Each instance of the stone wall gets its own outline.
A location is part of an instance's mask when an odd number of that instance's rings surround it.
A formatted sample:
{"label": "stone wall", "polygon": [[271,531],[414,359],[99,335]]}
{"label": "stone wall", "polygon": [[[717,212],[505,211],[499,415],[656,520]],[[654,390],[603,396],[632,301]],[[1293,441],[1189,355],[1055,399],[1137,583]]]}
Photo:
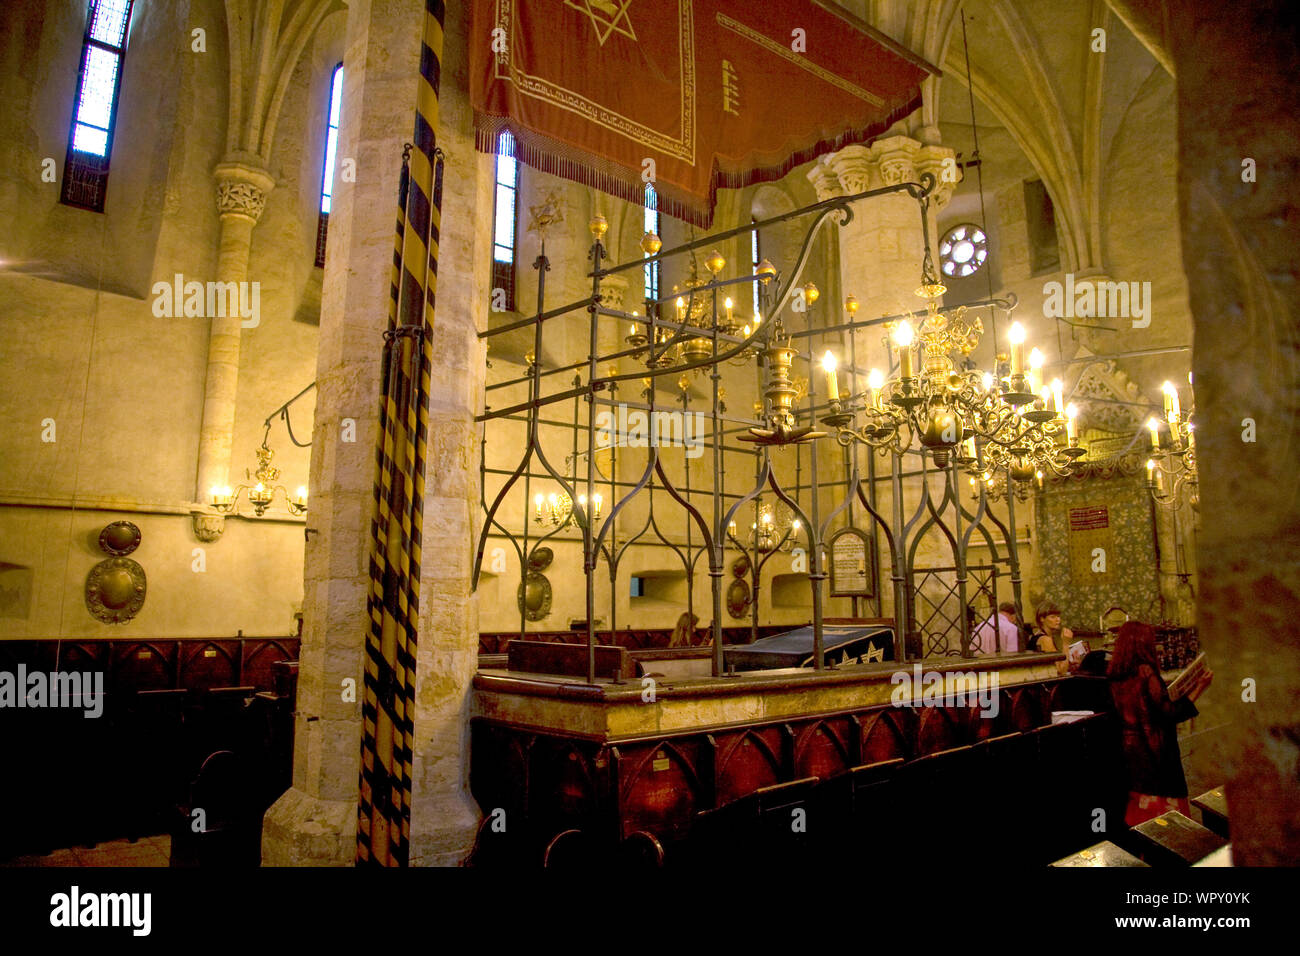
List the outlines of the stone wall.
{"label": "stone wall", "polygon": [[[157,315],[154,283],[215,279],[219,224],[212,171],[226,149],[228,62],[224,5],[215,0],[179,5],[137,4],[131,22],[104,213],[73,208],[58,202],[84,26],[85,2],[23,0],[6,8],[15,28],[3,39],[4,142],[10,158],[0,170],[0,206],[10,227],[0,239],[0,309],[7,331],[0,343],[0,364],[13,372],[0,383],[0,429],[8,437],[0,463],[0,565],[21,569],[30,594],[0,612],[0,637],[291,634],[300,605],[304,519],[289,517],[281,499],[264,519],[230,519],[220,541],[200,542],[190,527],[209,335],[207,318]],[[342,56],[341,13],[325,21],[287,85],[271,171],[276,183],[252,240],[248,279],[260,283],[260,323],[243,331],[229,484],[245,482],[269,412],[313,381],[317,340],[311,286],[320,282],[313,264],[330,71]],[[149,576],[149,596],[140,616],[126,625],[104,626],[86,614],[83,597],[85,570],[102,556],[92,538],[105,523],[133,520],[144,532],[139,558]],[[308,449],[295,447],[278,421],[268,439],[288,491],[307,483]],[[310,436],[314,396],[310,392],[292,407],[292,424],[300,441]],[[55,182],[41,179],[44,157],[55,160]],[[205,53],[191,49],[193,29],[204,29]],[[194,572],[195,548],[203,548],[207,571]]]}

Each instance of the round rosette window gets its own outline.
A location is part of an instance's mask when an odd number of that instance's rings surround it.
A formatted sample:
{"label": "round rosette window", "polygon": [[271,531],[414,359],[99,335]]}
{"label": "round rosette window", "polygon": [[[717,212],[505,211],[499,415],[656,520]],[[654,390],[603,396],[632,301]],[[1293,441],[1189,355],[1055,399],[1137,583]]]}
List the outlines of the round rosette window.
{"label": "round rosette window", "polygon": [[984,265],[988,253],[986,233],[976,225],[967,223],[955,227],[945,234],[940,243],[939,250],[942,270],[945,275],[953,277],[965,277],[971,275]]}

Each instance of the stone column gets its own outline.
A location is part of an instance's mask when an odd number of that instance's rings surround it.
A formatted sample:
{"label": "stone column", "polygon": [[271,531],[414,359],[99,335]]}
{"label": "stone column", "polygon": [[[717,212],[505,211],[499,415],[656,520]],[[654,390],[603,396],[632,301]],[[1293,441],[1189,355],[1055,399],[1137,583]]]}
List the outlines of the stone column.
{"label": "stone column", "polygon": [[[923,308],[925,302],[914,294],[921,283],[924,246],[918,202],[905,192],[872,198],[855,204],[853,221],[838,229],[842,289],[845,295],[854,295],[859,301],[857,318],[861,320]],[[906,182],[919,182],[922,173],[932,173],[938,182],[929,209],[930,247],[937,257],[937,216],[950,199],[955,184],[942,182],[943,159],[955,157],[953,149],[923,144],[906,136],[891,136],[876,141],[869,147],[854,144],[822,158],[807,174],[816,189],[819,201]],[[863,377],[857,387],[865,390],[865,373],[873,367],[888,372],[889,360],[883,327],[873,327],[856,334],[857,364]],[[893,614],[893,593],[889,582],[888,553],[882,536],[882,611]],[[929,546],[938,539],[928,536],[918,556],[918,564],[951,564],[951,555],[936,553]],[[876,482],[877,507],[885,518],[891,520],[892,499],[889,481]],[[914,506],[920,486],[917,478],[904,484],[904,505]],[[888,476],[890,464],[887,458],[877,458],[877,475]],[[909,455],[902,461],[907,471],[920,466],[916,457]],[[841,379],[842,389],[849,384]]]}
{"label": "stone column", "polygon": [[1216,739],[1215,762],[1227,784],[1235,865],[1294,865],[1300,861],[1300,667],[1295,622],[1300,611],[1300,401],[1300,324],[1294,292],[1300,280],[1300,224],[1291,212],[1300,201],[1300,185],[1294,175],[1294,104],[1300,92],[1294,6],[1286,0],[1256,0],[1244,18],[1238,6],[1207,0],[1108,0],[1109,4],[1176,79],[1182,251],[1194,320],[1197,441],[1202,509],[1196,556],[1199,581],[1198,629],[1217,678],[1197,704],[1207,725],[1227,727]]}
{"label": "stone column", "polygon": [[[262,831],[265,865],[349,865],[354,861],[361,737],[360,692],[367,617],[369,521],[372,509],[382,338],[387,319],[402,144],[412,137],[424,7],[408,0],[358,0],[350,4],[340,157],[356,157],[359,176],[336,193],[323,293],[311,472],[312,506],[305,572],[304,634],[299,671],[293,785],[267,813]],[[468,698],[477,659],[477,597],[470,590],[472,552],[479,519],[477,412],[482,402],[484,351],[476,332],[486,325],[492,200],[490,159],[475,152],[467,93],[467,14],[461,5],[448,5],[438,140],[446,155],[427,457],[420,633],[418,645],[410,864],[453,865],[468,854],[479,813],[468,793]],[[342,693],[348,680],[355,682],[356,694]]]}
{"label": "stone column", "polygon": [[[232,451],[243,319],[236,308],[228,308],[226,316],[210,316],[210,334],[203,414],[199,445],[195,501],[208,502],[211,487],[228,483]],[[252,232],[265,206],[266,199],[275,182],[266,170],[252,163],[229,161],[216,166],[217,200],[221,226],[216,282],[242,284],[247,278]],[[195,532],[204,540],[214,540],[221,532],[220,520],[195,514]]]}

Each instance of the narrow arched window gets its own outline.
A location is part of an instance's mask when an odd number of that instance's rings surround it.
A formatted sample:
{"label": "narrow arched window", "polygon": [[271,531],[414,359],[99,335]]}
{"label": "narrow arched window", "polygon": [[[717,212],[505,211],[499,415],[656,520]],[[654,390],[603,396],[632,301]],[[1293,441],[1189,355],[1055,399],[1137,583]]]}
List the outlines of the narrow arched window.
{"label": "narrow arched window", "polygon": [[[756,273],[758,267],[762,260],[759,229],[751,227],[751,255],[752,273]],[[759,282],[754,282],[752,286],[753,312],[755,316],[759,316],[760,310]],[[751,226],[757,222],[756,217],[751,216]]]}
{"label": "narrow arched window", "polygon": [[72,121],[64,169],[61,197],[62,203],[98,212],[103,212],[128,28],[133,0],[89,0]]}
{"label": "narrow arched window", "polygon": [[519,178],[519,164],[515,156],[515,140],[507,130],[499,135],[496,161],[494,230],[493,235],[492,294],[494,306],[500,301],[506,311],[514,311],[515,305],[517,205]]}
{"label": "narrow arched window", "polygon": [[341,62],[334,69],[331,80],[327,136],[323,162],[323,168],[315,262],[316,267],[323,267],[325,260],[328,223],[331,210],[337,146],[339,131],[343,77],[343,66]]}
{"label": "narrow arched window", "polygon": [[[657,194],[652,184],[647,184],[645,190],[644,231],[660,236],[661,216],[657,207]],[[656,261],[648,263],[644,266],[644,278],[645,298],[652,302],[660,297],[660,263]],[[658,306],[647,306],[654,309],[657,316]]]}

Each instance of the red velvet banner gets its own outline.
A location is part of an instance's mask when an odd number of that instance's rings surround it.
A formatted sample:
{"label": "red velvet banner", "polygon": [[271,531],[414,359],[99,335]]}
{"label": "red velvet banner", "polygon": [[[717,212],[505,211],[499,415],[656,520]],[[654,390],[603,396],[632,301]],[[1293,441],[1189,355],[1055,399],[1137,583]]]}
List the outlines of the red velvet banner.
{"label": "red velvet banner", "polygon": [[872,139],[920,106],[920,83],[934,68],[867,26],[806,0],[474,0],[470,44],[471,94],[480,151],[496,152],[501,132],[509,130],[516,140],[516,155],[528,165],[601,189],[636,203],[643,200],[645,183],[653,178],[661,211],[706,226],[710,223],[715,189],[772,180],[827,150]]}

